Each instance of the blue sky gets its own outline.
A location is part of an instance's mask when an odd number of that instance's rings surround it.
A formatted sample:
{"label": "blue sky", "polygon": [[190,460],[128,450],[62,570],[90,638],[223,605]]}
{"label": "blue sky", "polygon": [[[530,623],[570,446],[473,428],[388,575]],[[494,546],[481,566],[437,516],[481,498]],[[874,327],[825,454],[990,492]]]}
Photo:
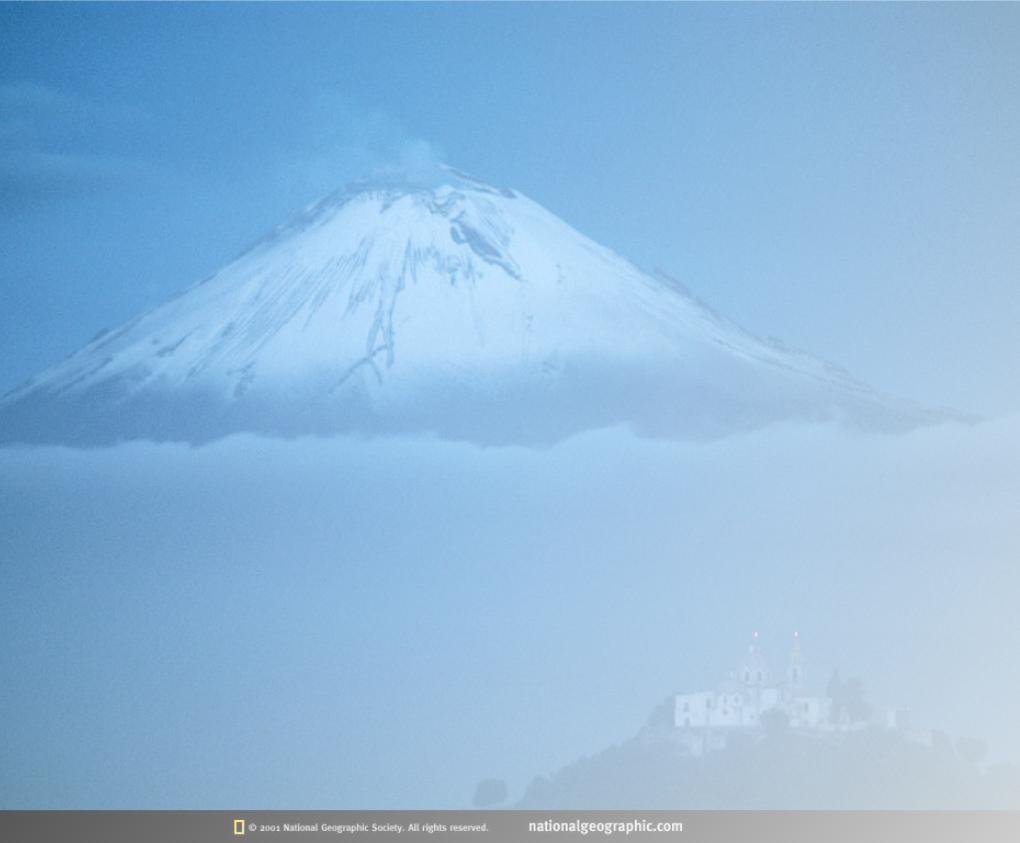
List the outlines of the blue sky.
{"label": "blue sky", "polygon": [[393,162],[438,157],[494,183],[520,189],[593,237],[643,265],[676,275],[717,308],[759,334],[771,334],[839,362],[879,388],[990,415],[1020,410],[1016,325],[1020,323],[1020,108],[1020,7],[1013,5],[137,5],[5,5],[0,10],[0,362],[0,389],[8,389],[116,323],[210,273],[291,212],[352,177]]}

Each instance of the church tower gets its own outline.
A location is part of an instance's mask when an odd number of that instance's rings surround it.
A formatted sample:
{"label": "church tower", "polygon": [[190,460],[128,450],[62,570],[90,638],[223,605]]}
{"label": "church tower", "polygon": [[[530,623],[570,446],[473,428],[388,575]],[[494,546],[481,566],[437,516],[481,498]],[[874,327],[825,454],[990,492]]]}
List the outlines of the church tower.
{"label": "church tower", "polygon": [[760,688],[770,684],[771,677],[758,643],[758,631],[752,634],[752,640],[748,648],[748,653],[739,669],[737,677],[742,684],[751,688]]}
{"label": "church tower", "polygon": [[787,674],[787,681],[790,688],[796,691],[800,691],[804,688],[805,676],[799,638],[799,631],[793,632],[793,646],[791,652]]}

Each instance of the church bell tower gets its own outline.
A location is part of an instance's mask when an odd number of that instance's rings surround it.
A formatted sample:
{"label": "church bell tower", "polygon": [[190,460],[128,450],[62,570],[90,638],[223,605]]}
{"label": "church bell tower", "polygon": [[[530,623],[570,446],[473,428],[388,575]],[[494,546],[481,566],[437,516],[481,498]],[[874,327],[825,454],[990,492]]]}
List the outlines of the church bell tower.
{"label": "church bell tower", "polygon": [[756,630],[752,635],[752,639],[748,649],[748,653],[739,669],[737,678],[746,686],[759,688],[770,684],[770,674],[758,643],[758,633]]}
{"label": "church bell tower", "polygon": [[787,681],[790,688],[796,690],[802,690],[804,686],[805,676],[799,638],[799,631],[793,632],[793,642],[787,674]]}

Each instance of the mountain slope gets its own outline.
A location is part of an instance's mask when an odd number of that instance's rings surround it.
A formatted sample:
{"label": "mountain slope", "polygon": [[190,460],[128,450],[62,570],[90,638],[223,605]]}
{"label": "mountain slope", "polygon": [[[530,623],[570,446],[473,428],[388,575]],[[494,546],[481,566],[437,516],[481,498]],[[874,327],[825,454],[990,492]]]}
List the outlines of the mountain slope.
{"label": "mountain slope", "polygon": [[439,183],[420,185],[386,180],[355,185],[322,201],[269,235],[221,271],[150,312],[98,337],[74,355],[5,396],[0,406],[0,441],[94,444],[136,438],[201,442],[242,430],[284,436],[307,434],[425,432],[484,443],[546,443],[583,429],[625,423],[646,434],[707,439],[787,419],[841,419],[858,426],[898,429],[938,419],[938,415],[883,396],[817,359],[759,340],[704,307],[671,280],[644,273],[516,192],[496,189],[449,169]]}
{"label": "mountain slope", "polygon": [[685,756],[667,736],[638,737],[579,760],[550,775],[535,778],[514,808],[528,810],[609,810],[614,809],[683,810],[992,810],[1015,809],[1020,793],[1020,768],[1000,763],[984,768],[959,756],[948,738],[934,746],[913,742],[896,733],[873,729],[821,737],[807,733],[763,734],[735,740],[726,749],[700,757]]}

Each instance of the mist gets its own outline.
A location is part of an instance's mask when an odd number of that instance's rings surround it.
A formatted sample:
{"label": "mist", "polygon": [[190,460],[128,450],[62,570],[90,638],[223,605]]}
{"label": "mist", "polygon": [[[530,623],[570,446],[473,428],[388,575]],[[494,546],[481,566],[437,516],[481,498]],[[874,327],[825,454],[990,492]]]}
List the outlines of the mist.
{"label": "mist", "polygon": [[0,692],[0,790],[4,808],[218,807],[241,804],[375,808],[464,807],[481,777],[504,777],[517,797],[532,778],[633,735],[666,694],[711,686],[736,664],[751,630],[760,630],[765,651],[781,669],[793,629],[801,633],[809,685],[822,690],[833,668],[861,677],[870,702],[908,708],[915,723],[986,741],[990,759],[1020,758],[1014,703],[1020,684],[1016,674],[1020,474],[1016,417],[976,425],[948,424],[897,436],[851,433],[834,426],[780,426],[703,445],[644,439],[618,429],[583,434],[549,448],[487,448],[423,438],[271,440],[240,435],[201,447],[137,442],[104,449],[8,448],[0,451],[0,665],[7,680]]}

